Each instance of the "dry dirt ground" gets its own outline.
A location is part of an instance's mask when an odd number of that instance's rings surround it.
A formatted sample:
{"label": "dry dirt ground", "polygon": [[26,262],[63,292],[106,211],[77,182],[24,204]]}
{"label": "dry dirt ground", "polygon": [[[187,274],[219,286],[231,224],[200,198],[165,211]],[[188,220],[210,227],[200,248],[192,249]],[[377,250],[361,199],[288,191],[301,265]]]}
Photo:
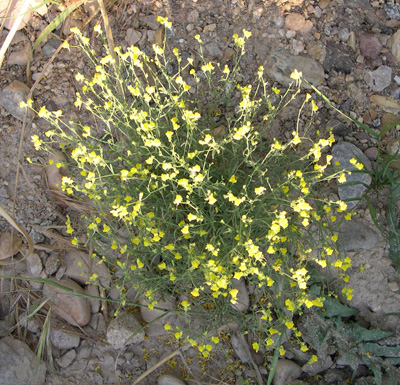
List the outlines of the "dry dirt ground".
{"label": "dry dirt ground", "polygon": [[[232,35],[245,29],[252,32],[241,64],[244,82],[251,81],[259,65],[266,65],[271,86],[284,87],[284,80],[279,80],[285,66],[294,67],[301,57],[309,57],[324,70],[318,87],[343,112],[362,121],[378,132],[397,120],[400,107],[396,102],[400,95],[399,56],[396,32],[400,26],[400,9],[396,1],[338,0],[118,0],[108,11],[115,43],[124,49],[133,43],[150,54],[152,45],[158,38],[159,26],[155,20],[157,15],[167,16],[174,26],[166,37],[169,47],[177,47],[187,57],[197,55],[194,35],[199,34],[203,40],[206,59],[231,65],[234,45]],[[52,249],[63,249],[62,241],[50,232],[66,236],[64,225],[68,215],[74,220],[80,216],[71,208],[64,208],[57,204],[48,188],[43,166],[47,163],[46,154],[35,151],[30,140],[31,135],[42,136],[48,127],[47,122],[37,117],[22,130],[22,122],[10,114],[10,110],[0,107],[0,204],[24,226],[37,246],[36,252],[43,267],[39,277],[54,276],[63,266],[63,252],[56,254]],[[95,310],[89,325],[80,330],[62,322],[73,341],[67,348],[53,346],[56,372],[47,372],[45,384],[93,384],[132,383],[141,374],[180,347],[168,336],[146,336],[145,340],[118,351],[106,342],[105,332],[114,309],[112,305],[102,312]],[[233,350],[229,336],[222,333],[223,347],[207,360],[200,357],[195,349],[183,349],[149,374],[141,383],[154,385],[161,374],[172,374],[190,384],[257,384],[257,371],[265,383],[267,371],[263,366],[272,357],[255,356],[248,361]],[[79,26],[96,9],[96,5],[78,8],[52,36],[35,50],[28,70],[24,60],[27,48],[59,12],[56,5],[48,5],[48,12],[43,15],[34,14],[26,27],[19,31],[10,48],[0,72],[0,90],[17,80],[31,87],[71,26]],[[361,253],[360,265],[375,262],[380,271],[372,270],[368,278],[356,277],[364,294],[359,297],[360,308],[366,304],[362,300],[371,287],[386,285],[389,289],[366,299],[373,304],[362,314],[369,314],[366,324],[399,332],[400,324],[395,317],[385,324],[380,314],[399,311],[390,299],[398,301],[399,279],[387,256],[387,242],[372,229],[356,250],[371,249]],[[63,49],[57,54],[33,93],[36,109],[45,104],[49,110],[62,109],[65,116],[72,116],[88,124],[93,124],[90,115],[74,108],[75,93],[79,88],[74,76],[79,72],[86,74],[92,70],[80,51]],[[364,152],[374,165],[377,149],[376,139],[342,117],[317,97],[319,108],[313,128],[323,132],[329,127],[334,127],[337,140],[353,143]],[[333,357],[332,365],[316,375],[302,373],[299,381],[314,384],[373,384],[369,372],[361,366],[357,374],[360,382],[350,382],[351,370]],[[23,311],[27,296],[17,297],[19,281],[11,283],[3,278],[0,314],[2,337],[10,334],[10,314]],[[271,127],[271,137],[284,138],[291,133],[299,105],[293,104],[284,110]],[[37,314],[38,327],[35,331],[13,330],[12,335],[27,342],[32,350],[36,349],[45,315]],[[102,19],[99,12],[83,31],[96,51],[101,52],[101,45],[91,28]],[[378,197],[370,196],[378,210],[378,221],[385,225],[386,193]],[[26,275],[29,265],[18,264],[11,268],[4,268],[3,274]],[[398,131],[396,126],[384,138],[384,152],[397,140]],[[358,207],[360,221],[374,227],[364,202]],[[280,72],[273,68],[279,48],[285,50]],[[6,221],[0,220],[0,229],[3,233],[10,227]],[[33,287],[31,293],[40,299],[40,285]],[[117,290],[112,288],[105,294],[117,299]],[[14,302],[6,302],[6,293],[13,293]],[[290,383],[290,378],[283,378],[274,384]],[[16,182],[18,160],[20,167],[17,189]],[[0,38],[2,43],[8,33],[5,29]],[[384,99],[370,98],[375,95],[388,97]],[[179,384],[178,379],[163,383]]]}

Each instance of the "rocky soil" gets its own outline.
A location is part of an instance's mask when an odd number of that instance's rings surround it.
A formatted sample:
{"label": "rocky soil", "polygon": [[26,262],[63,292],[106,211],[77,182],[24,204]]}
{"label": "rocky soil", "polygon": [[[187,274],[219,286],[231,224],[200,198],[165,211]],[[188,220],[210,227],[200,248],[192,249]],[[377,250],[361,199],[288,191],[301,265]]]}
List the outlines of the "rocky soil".
{"label": "rocky soil", "polygon": [[[235,56],[232,35],[246,29],[252,32],[242,62],[244,82],[252,81],[259,65],[264,65],[270,86],[283,88],[289,84],[290,73],[296,68],[343,112],[379,133],[398,120],[400,111],[400,4],[395,1],[374,0],[218,0],[121,0],[110,8],[109,16],[116,45],[126,46],[135,44],[150,54],[152,45],[160,39],[160,29],[156,15],[168,16],[174,27],[167,35],[167,44],[180,50],[185,57],[196,57],[198,46],[194,37],[198,33],[204,44],[204,52],[207,59],[230,65]],[[175,343],[166,333],[160,320],[143,330],[142,326],[154,320],[160,314],[129,308],[114,319],[115,304],[102,304],[99,300],[68,296],[60,289],[34,281],[12,281],[2,278],[0,308],[0,384],[95,384],[130,383],[151,368],[140,384],[238,384],[266,382],[267,371],[263,355],[250,352],[251,340],[228,330],[221,333],[222,346],[207,360],[198,355],[198,351]],[[118,291],[108,270],[88,258],[88,253],[71,250],[65,227],[67,216],[78,219],[79,215],[72,207],[62,207],[49,188],[43,165],[47,164],[46,154],[35,151],[29,138],[33,135],[43,136],[48,127],[47,121],[28,114],[26,130],[22,132],[23,110],[18,107],[72,26],[78,26],[98,8],[95,2],[88,2],[71,14],[69,18],[33,52],[32,60],[27,68],[31,47],[44,28],[56,17],[60,10],[54,5],[33,14],[13,39],[0,73],[0,205],[26,228],[35,245],[35,252],[25,262],[3,267],[1,274],[34,278],[50,278],[63,285],[95,297],[101,295],[118,300]],[[388,255],[388,242],[376,228],[365,201],[361,201],[356,208],[358,217],[341,229],[341,248],[354,260],[348,284],[354,291],[354,297],[348,304],[358,310],[357,321],[365,327],[393,331],[400,341],[400,278]],[[80,87],[75,80],[76,73],[89,73],[91,68],[80,51],[63,49],[58,53],[33,93],[36,108],[46,104],[48,111],[62,109],[64,115],[92,124],[92,117],[74,107],[75,93]],[[374,384],[372,373],[363,364],[358,367],[355,379],[350,383],[352,370],[331,344],[323,363],[311,368],[305,364],[309,357],[300,359],[291,353],[280,359],[274,384]],[[378,150],[376,138],[339,114],[310,89],[319,107],[312,130],[325,132],[332,127],[337,143],[332,155],[350,170],[349,158],[358,157],[370,171],[375,169]],[[46,322],[45,312],[40,311],[27,320],[25,310],[41,300],[48,297],[53,304],[50,335],[55,370],[42,361],[35,369],[34,353]],[[269,135],[281,139],[291,136],[299,105],[294,103],[283,110],[270,127]],[[376,220],[385,228],[388,199],[387,189],[381,187],[380,194],[370,194],[371,203],[377,210]],[[383,139],[382,152],[396,153],[400,128],[399,124],[387,132]],[[359,185],[334,190],[343,199],[360,197],[366,189]],[[101,44],[92,32],[92,26],[102,18],[97,14],[90,25],[82,28],[93,48],[100,53]],[[84,285],[93,271],[103,277],[101,289]],[[11,254],[6,234],[0,239],[1,260],[6,261]],[[354,174],[354,179],[370,186],[372,178],[366,174]],[[0,229],[3,235],[11,229],[6,220],[0,220]],[[17,189],[16,182],[19,147],[22,140],[22,148]],[[5,28],[0,37],[1,44],[9,32]],[[132,301],[138,301],[136,292],[127,297]],[[0,11],[9,1],[0,1]],[[17,319],[21,320],[19,328],[13,328]],[[180,322],[176,317],[167,322]]]}

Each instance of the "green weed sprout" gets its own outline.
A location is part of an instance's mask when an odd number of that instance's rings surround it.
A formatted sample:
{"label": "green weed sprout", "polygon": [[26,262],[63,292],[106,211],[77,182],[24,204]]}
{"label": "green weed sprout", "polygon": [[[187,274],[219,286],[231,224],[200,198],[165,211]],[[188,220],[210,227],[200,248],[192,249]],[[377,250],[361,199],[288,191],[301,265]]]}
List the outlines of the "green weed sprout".
{"label": "green weed sprout", "polygon": [[[43,106],[37,113],[53,125],[44,138],[32,137],[35,146],[50,152],[56,148],[61,149],[69,160],[70,175],[63,178],[62,190],[77,199],[89,202],[90,209],[82,218],[87,227],[87,235],[96,253],[114,272],[122,306],[126,305],[126,291],[133,287],[147,298],[149,308],[156,306],[161,296],[179,298],[179,311],[186,316],[187,326],[166,325],[178,340],[192,342],[206,358],[218,342],[219,337],[206,338],[208,332],[234,320],[245,331],[254,331],[253,349],[273,348],[277,336],[289,328],[297,338],[302,334],[294,328],[293,315],[305,308],[323,307],[324,295],[315,296],[309,290],[310,266],[317,264],[321,267],[333,266],[343,273],[352,265],[350,259],[341,257],[337,251],[335,229],[340,215],[350,218],[345,202],[326,199],[319,188],[331,179],[346,180],[344,172],[332,172],[330,155],[322,156],[322,152],[334,144],[334,137],[310,139],[300,136],[298,125],[294,127],[291,139],[284,142],[262,139],[270,122],[283,107],[299,94],[302,73],[293,71],[293,84],[284,94],[274,87],[270,98],[261,66],[253,84],[241,84],[240,61],[245,52],[245,42],[252,34],[244,29],[243,37],[233,36],[237,52],[236,60],[232,68],[207,61],[203,58],[200,36],[196,36],[202,64],[195,70],[193,57],[184,61],[177,47],[168,56],[167,48],[154,45],[152,58],[135,46],[126,49],[115,47],[118,63],[110,53],[99,58],[89,45],[89,40],[76,29],[77,46],[87,54],[95,70],[94,76],[75,75],[83,90],[76,94],[75,107],[87,109],[102,125],[102,129],[63,120],[62,111],[49,112]],[[250,307],[242,313],[237,308],[241,295],[237,285],[241,279],[253,288]],[[308,93],[300,110],[307,109],[312,113],[319,109]],[[198,330],[190,325],[192,311],[205,320]],[[107,43],[98,24],[93,30]],[[78,234],[72,244],[83,246]],[[351,289],[345,288],[343,294],[351,299]],[[158,18],[167,28],[171,26],[167,19]],[[94,275],[89,281],[96,283],[98,277]],[[308,350],[304,342],[300,342],[303,350]],[[69,233],[74,230],[69,222]]]}

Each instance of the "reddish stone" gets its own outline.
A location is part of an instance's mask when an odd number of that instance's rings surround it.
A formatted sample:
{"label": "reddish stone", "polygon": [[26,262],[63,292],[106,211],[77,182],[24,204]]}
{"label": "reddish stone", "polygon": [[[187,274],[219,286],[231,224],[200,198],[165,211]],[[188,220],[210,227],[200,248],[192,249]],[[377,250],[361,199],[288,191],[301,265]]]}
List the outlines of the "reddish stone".
{"label": "reddish stone", "polygon": [[380,53],[382,49],[382,46],[378,39],[376,35],[372,34],[364,34],[360,36],[360,50],[362,55],[369,58],[377,58]]}

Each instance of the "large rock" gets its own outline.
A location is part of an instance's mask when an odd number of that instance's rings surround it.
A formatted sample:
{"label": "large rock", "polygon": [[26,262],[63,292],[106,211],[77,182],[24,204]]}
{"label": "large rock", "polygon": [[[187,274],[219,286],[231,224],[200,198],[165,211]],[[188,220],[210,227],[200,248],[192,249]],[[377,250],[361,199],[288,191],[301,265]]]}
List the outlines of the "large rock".
{"label": "large rock", "polygon": [[[30,90],[25,84],[19,81],[15,80],[7,86],[0,94],[0,105],[4,107],[12,116],[22,121],[23,121],[26,109],[19,106],[20,102],[26,102],[29,94]],[[32,121],[34,115],[32,110],[28,109],[27,116],[27,120],[28,122]]]}
{"label": "large rock", "polygon": [[143,320],[149,324],[146,329],[146,334],[150,337],[154,337],[168,334],[164,327],[166,323],[170,323],[174,324],[177,317],[177,313],[171,312],[177,309],[175,303],[165,300],[159,300],[153,309],[148,308],[149,303],[146,299],[142,299],[138,301],[142,306],[140,310]]}
{"label": "large rock", "polygon": [[[342,142],[335,145],[332,150],[333,160],[334,163],[339,161],[341,169],[346,170],[351,172],[351,175],[346,174],[347,183],[343,184],[339,184],[338,191],[341,200],[346,201],[348,208],[350,209],[356,206],[358,202],[357,198],[361,198],[366,190],[368,185],[370,185],[372,180],[370,175],[364,172],[359,172],[354,165],[349,162],[353,158],[361,162],[367,170],[371,170],[371,162],[359,148],[352,144],[347,142]],[[356,183],[353,185],[349,183]]]}
{"label": "large rock", "polygon": [[[285,86],[288,85],[294,81],[290,78],[291,73],[296,69],[303,74],[303,79],[305,79],[315,86],[321,85],[325,82],[324,75],[324,71],[322,67],[318,62],[311,58],[306,56],[297,56],[291,55],[289,51],[283,49],[279,49],[272,52],[267,58],[264,65],[266,72],[269,77]],[[302,82],[302,86],[305,88],[310,88],[306,82]]]}
{"label": "large rock", "polygon": [[44,297],[49,298],[49,302],[53,305],[53,311],[58,315],[74,326],[85,326],[90,321],[91,313],[91,308],[88,299],[75,294],[85,294],[81,286],[72,280],[67,278],[64,278],[58,281],[53,279],[51,281],[73,290],[69,291],[46,283],[43,288],[43,293]]}
{"label": "large rock", "polygon": [[339,232],[338,243],[340,251],[344,252],[348,252],[358,250],[370,250],[374,248],[377,244],[380,239],[378,232],[374,229],[364,224],[361,220],[357,219],[353,219],[350,221],[346,221],[342,222],[339,228]]}
{"label": "large rock", "polygon": [[35,354],[30,349],[27,344],[12,337],[8,336],[0,340],[0,383],[3,385],[22,385],[31,384],[40,385],[45,384],[46,366],[44,362],[40,361],[38,367],[35,366]]}
{"label": "large rock", "polygon": [[294,380],[298,378],[302,373],[301,367],[294,362],[290,360],[286,359],[278,359],[275,375],[273,381],[273,385],[282,385],[290,383]]}
{"label": "large rock", "polygon": [[78,334],[66,329],[59,324],[55,323],[51,325],[50,332],[50,338],[53,345],[59,349],[64,350],[69,350],[78,347],[80,343],[80,337]]}
{"label": "large rock", "polygon": [[66,267],[65,275],[69,277],[82,284],[88,283],[89,279],[94,273],[97,274],[99,283],[105,288],[109,288],[110,286],[111,276],[109,271],[105,264],[101,263],[101,260],[97,257],[90,257],[87,253],[81,252],[77,250],[71,250],[66,252],[63,258],[63,262]]}
{"label": "large rock", "polygon": [[134,316],[126,311],[123,311],[119,313],[109,325],[107,331],[107,341],[117,350],[123,348],[124,346],[142,342],[145,336],[144,330],[142,330],[142,327]]}

